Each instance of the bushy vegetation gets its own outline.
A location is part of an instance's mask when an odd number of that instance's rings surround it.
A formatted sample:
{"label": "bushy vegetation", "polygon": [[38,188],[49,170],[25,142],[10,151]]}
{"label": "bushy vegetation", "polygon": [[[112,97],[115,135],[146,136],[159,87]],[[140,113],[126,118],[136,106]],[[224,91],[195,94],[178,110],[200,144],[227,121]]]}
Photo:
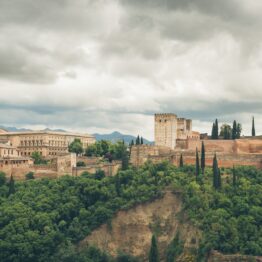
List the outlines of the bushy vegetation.
{"label": "bushy vegetation", "polygon": [[8,196],[8,186],[2,177],[2,182],[1,191],[6,192],[0,199],[0,261],[46,261],[51,258],[55,257],[59,253],[59,259],[53,261],[69,261],[63,258],[63,254],[69,256],[68,251],[72,251],[72,256],[75,256],[75,251],[72,246],[91,232],[94,228],[111,219],[114,213],[121,208],[128,208],[137,203],[143,202],[154,198],[160,195],[161,189],[167,184],[165,179],[156,179],[156,176],[151,175],[147,169],[138,171],[130,169],[126,171],[121,171],[116,177],[106,177],[102,179],[98,179],[88,176],[75,177],[65,176],[55,180],[41,179],[43,180],[29,180],[22,182],[15,182],[15,192]]}
{"label": "bushy vegetation", "polygon": [[[8,194],[8,182],[1,173],[0,176],[0,261],[135,261],[131,258],[122,254],[116,260],[94,248],[78,251],[74,246],[97,227],[103,223],[111,220],[116,211],[129,208],[135,204],[151,200],[160,196],[163,189],[169,185],[177,192],[181,192],[184,200],[184,207],[190,220],[203,231],[203,237],[199,251],[200,255],[208,253],[212,248],[225,253],[237,253],[257,255],[262,255],[262,231],[261,227],[262,211],[262,172],[252,167],[239,167],[234,170],[235,176],[233,184],[233,175],[231,169],[221,169],[222,187],[216,191],[213,186],[213,171],[206,167],[204,176],[196,181],[195,166],[184,166],[179,168],[163,163],[156,165],[148,163],[139,169],[131,168],[120,172],[114,177],[104,177],[100,174],[93,175],[87,174],[80,177],[65,176],[55,180],[30,180],[14,183],[15,190],[12,194]],[[170,256],[178,255],[172,248],[168,251]],[[176,240],[173,245],[178,245]]]}
{"label": "bushy vegetation", "polygon": [[124,141],[118,141],[115,143],[111,143],[110,141],[102,140],[101,141],[97,141],[93,144],[88,146],[84,155],[89,156],[104,157],[110,161],[110,162],[113,160],[118,160],[122,159],[127,149],[127,147]]}
{"label": "bushy vegetation", "polygon": [[34,151],[36,152],[33,152],[31,157],[33,158],[35,166],[36,165],[44,165],[48,164],[48,161],[44,159],[40,153],[41,152]]}

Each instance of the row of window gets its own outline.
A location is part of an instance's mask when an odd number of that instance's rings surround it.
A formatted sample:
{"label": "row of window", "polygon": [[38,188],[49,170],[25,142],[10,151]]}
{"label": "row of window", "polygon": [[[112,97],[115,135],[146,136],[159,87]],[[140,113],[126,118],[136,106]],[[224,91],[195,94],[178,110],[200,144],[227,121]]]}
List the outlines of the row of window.
{"label": "row of window", "polygon": [[7,155],[5,154],[9,155],[13,155],[14,154],[14,150],[12,149],[8,150],[10,149],[6,150],[4,150],[4,155]]}
{"label": "row of window", "polygon": [[[28,141],[21,141],[20,145],[23,146],[41,146],[43,145],[43,141],[41,140],[32,140]],[[49,141],[49,146],[65,146],[63,147],[69,146],[70,143],[69,142],[67,143],[63,141]]]}

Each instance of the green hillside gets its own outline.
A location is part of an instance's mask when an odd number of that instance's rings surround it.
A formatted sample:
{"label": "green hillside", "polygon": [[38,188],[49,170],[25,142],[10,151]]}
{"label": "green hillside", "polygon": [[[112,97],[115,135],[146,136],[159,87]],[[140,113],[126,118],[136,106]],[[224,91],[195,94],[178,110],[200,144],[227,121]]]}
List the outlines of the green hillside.
{"label": "green hillside", "polygon": [[[207,169],[205,175],[196,180],[194,167],[188,166],[177,168],[166,163],[155,165],[149,163],[138,169],[131,168],[125,171],[120,171],[117,176],[97,179],[93,176],[72,177],[67,176],[54,180],[30,180],[23,182],[15,182],[15,192],[10,192],[10,187],[2,173],[0,177],[0,261],[109,261],[113,260],[93,247],[79,252],[75,249],[75,245],[101,224],[110,220],[119,209],[128,209],[136,204],[152,200],[160,196],[163,189],[168,186],[174,190],[183,194],[184,208],[193,224],[203,231],[203,238],[197,255],[200,262],[208,252],[213,249],[226,253],[237,253],[253,255],[262,255],[262,231],[261,227],[262,211],[262,171],[251,167],[239,167],[235,169],[236,179],[233,185],[232,169],[222,170],[222,188],[218,190],[213,189],[213,174],[211,169]],[[132,261],[124,257],[120,258],[116,261]]]}

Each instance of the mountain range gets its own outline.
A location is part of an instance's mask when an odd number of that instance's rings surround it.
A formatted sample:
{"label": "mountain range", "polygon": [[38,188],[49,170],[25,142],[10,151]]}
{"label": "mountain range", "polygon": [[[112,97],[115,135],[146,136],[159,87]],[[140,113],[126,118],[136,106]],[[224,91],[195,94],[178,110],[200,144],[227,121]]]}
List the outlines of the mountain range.
{"label": "mountain range", "polygon": [[[100,134],[98,133],[92,134],[96,139],[97,141],[104,140],[110,141],[113,143],[114,143],[120,140],[124,140],[128,144],[133,140],[135,143],[136,137],[132,135],[123,134],[119,132],[115,131],[109,134]],[[0,129],[4,129],[10,132],[21,132],[32,131],[31,129],[21,128],[12,127],[0,126]],[[42,131],[50,131],[63,132],[67,132],[66,130],[60,129],[51,129],[47,128]],[[144,144],[151,144],[154,143],[150,141],[144,138],[143,137]]]}

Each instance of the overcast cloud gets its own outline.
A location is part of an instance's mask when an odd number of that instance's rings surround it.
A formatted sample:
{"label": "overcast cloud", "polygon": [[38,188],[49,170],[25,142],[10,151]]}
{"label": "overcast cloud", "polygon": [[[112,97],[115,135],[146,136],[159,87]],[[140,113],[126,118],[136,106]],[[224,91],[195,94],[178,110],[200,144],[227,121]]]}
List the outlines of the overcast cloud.
{"label": "overcast cloud", "polygon": [[89,133],[98,132],[108,133],[115,130],[135,135],[140,134],[150,139],[153,139],[153,114],[161,112],[173,112],[182,117],[192,118],[194,129],[203,132],[210,132],[211,122],[217,117],[221,123],[226,122],[230,123],[235,119],[243,124],[244,134],[249,135],[251,128],[251,116],[255,116],[257,133],[262,133],[262,2],[257,0],[238,1],[234,0],[144,0],[0,0],[0,125],[37,128],[62,128]]}

